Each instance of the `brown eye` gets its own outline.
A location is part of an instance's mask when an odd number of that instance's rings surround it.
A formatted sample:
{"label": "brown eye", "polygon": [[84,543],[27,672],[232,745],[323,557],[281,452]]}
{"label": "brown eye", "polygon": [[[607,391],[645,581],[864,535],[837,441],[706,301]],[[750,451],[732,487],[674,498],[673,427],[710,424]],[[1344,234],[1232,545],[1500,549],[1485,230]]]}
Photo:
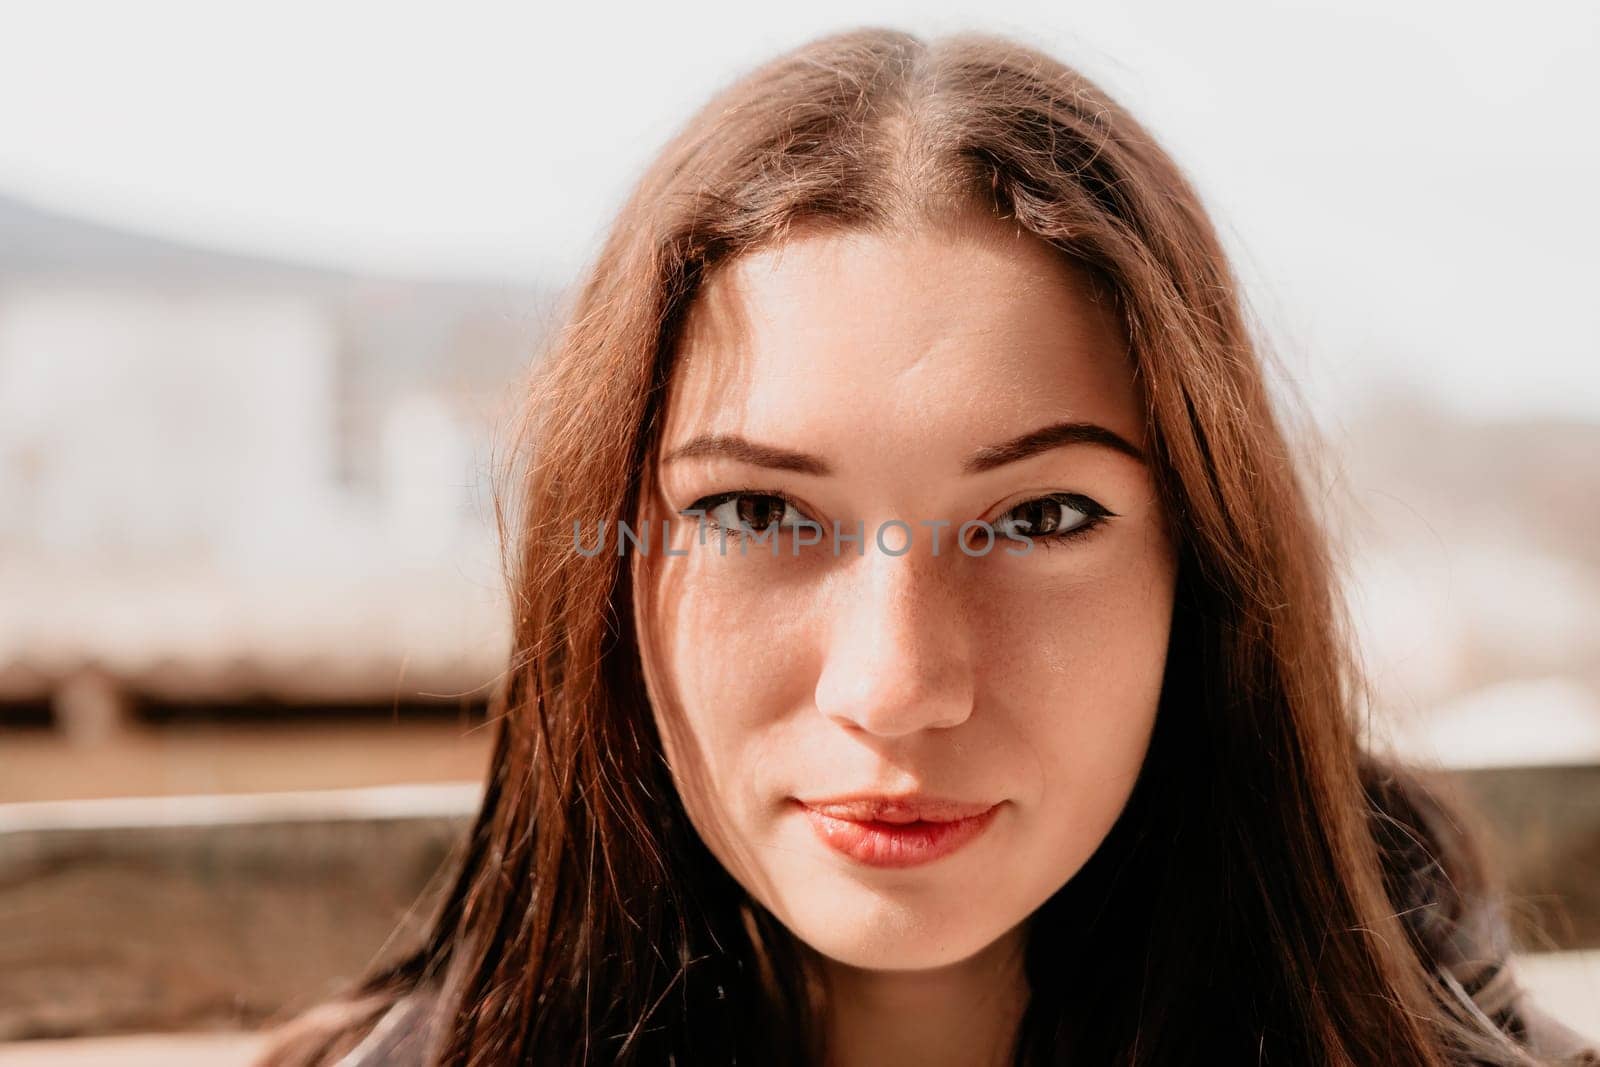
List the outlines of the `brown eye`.
{"label": "brown eye", "polygon": [[782,520],[788,508],[787,502],[778,497],[759,495],[748,495],[734,498],[732,502],[738,524],[758,532],[764,531],[775,524],[782,524]]}
{"label": "brown eye", "polygon": [[747,531],[751,534],[761,536],[775,529],[791,529],[810,524],[810,520],[788,499],[778,494],[751,492],[728,492],[704,498],[695,502],[684,514],[702,514],[709,525],[736,537]]}
{"label": "brown eye", "polygon": [[1088,498],[1076,495],[1045,496],[1024,502],[1010,510],[994,524],[997,532],[1003,537],[1018,539],[1047,539],[1064,540],[1088,532],[1113,514]]}

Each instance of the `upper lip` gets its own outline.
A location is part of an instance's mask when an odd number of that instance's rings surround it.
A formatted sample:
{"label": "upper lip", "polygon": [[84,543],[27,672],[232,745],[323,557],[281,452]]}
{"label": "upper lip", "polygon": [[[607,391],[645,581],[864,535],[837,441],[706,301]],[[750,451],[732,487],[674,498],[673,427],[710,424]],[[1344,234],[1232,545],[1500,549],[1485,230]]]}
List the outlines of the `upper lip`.
{"label": "upper lip", "polygon": [[982,814],[996,805],[992,802],[969,802],[922,793],[885,794],[875,793],[855,793],[824,798],[799,800],[801,804],[824,815],[855,822],[878,821],[896,823],[907,823],[916,821],[953,822]]}

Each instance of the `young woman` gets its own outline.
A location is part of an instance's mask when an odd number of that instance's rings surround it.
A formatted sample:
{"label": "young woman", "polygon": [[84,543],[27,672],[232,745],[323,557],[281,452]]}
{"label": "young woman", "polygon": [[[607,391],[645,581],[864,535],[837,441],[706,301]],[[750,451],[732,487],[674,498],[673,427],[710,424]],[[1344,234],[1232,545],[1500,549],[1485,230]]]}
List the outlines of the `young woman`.
{"label": "young woman", "polygon": [[717,97],[664,149],[623,210],[537,372],[511,556],[515,638],[486,795],[459,872],[424,946],[284,1031],[266,1064],[1232,1064],[1429,1065],[1587,1062],[1575,1036],[1535,1013],[1515,987],[1501,912],[1460,825],[1417,779],[1363,754],[1356,719],[1365,702],[1327,544],[1268,394],[1232,275],[1196,196],[1176,166],[1129,115],[1084,77],[1024,44],[973,33],[933,41],[872,28],[827,36],[759,68]]}

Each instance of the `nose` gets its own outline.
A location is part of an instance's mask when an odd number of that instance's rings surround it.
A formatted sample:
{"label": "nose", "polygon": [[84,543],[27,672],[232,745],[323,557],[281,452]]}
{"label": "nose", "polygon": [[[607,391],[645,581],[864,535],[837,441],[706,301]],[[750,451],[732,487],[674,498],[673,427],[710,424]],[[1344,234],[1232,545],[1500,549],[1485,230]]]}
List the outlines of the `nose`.
{"label": "nose", "polygon": [[882,737],[899,737],[923,730],[956,726],[970,718],[974,702],[970,631],[957,586],[953,559],[914,550],[897,557],[869,545],[865,554],[850,561],[852,565],[836,575],[827,647],[814,697],[819,710],[835,722]]}

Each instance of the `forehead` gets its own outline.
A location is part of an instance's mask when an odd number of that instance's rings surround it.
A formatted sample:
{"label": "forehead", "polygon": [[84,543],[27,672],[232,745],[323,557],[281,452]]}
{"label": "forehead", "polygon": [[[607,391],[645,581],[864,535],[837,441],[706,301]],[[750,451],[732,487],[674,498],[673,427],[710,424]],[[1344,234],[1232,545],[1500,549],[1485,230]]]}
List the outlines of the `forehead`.
{"label": "forehead", "polygon": [[728,263],[704,284],[684,321],[670,393],[667,440],[708,431],[771,436],[857,431],[934,441],[954,436],[963,447],[1070,417],[1100,422],[1138,443],[1142,420],[1124,336],[1111,298],[1096,293],[1086,274],[1057,249],[998,220],[989,219],[892,236],[853,231],[807,235]]}

